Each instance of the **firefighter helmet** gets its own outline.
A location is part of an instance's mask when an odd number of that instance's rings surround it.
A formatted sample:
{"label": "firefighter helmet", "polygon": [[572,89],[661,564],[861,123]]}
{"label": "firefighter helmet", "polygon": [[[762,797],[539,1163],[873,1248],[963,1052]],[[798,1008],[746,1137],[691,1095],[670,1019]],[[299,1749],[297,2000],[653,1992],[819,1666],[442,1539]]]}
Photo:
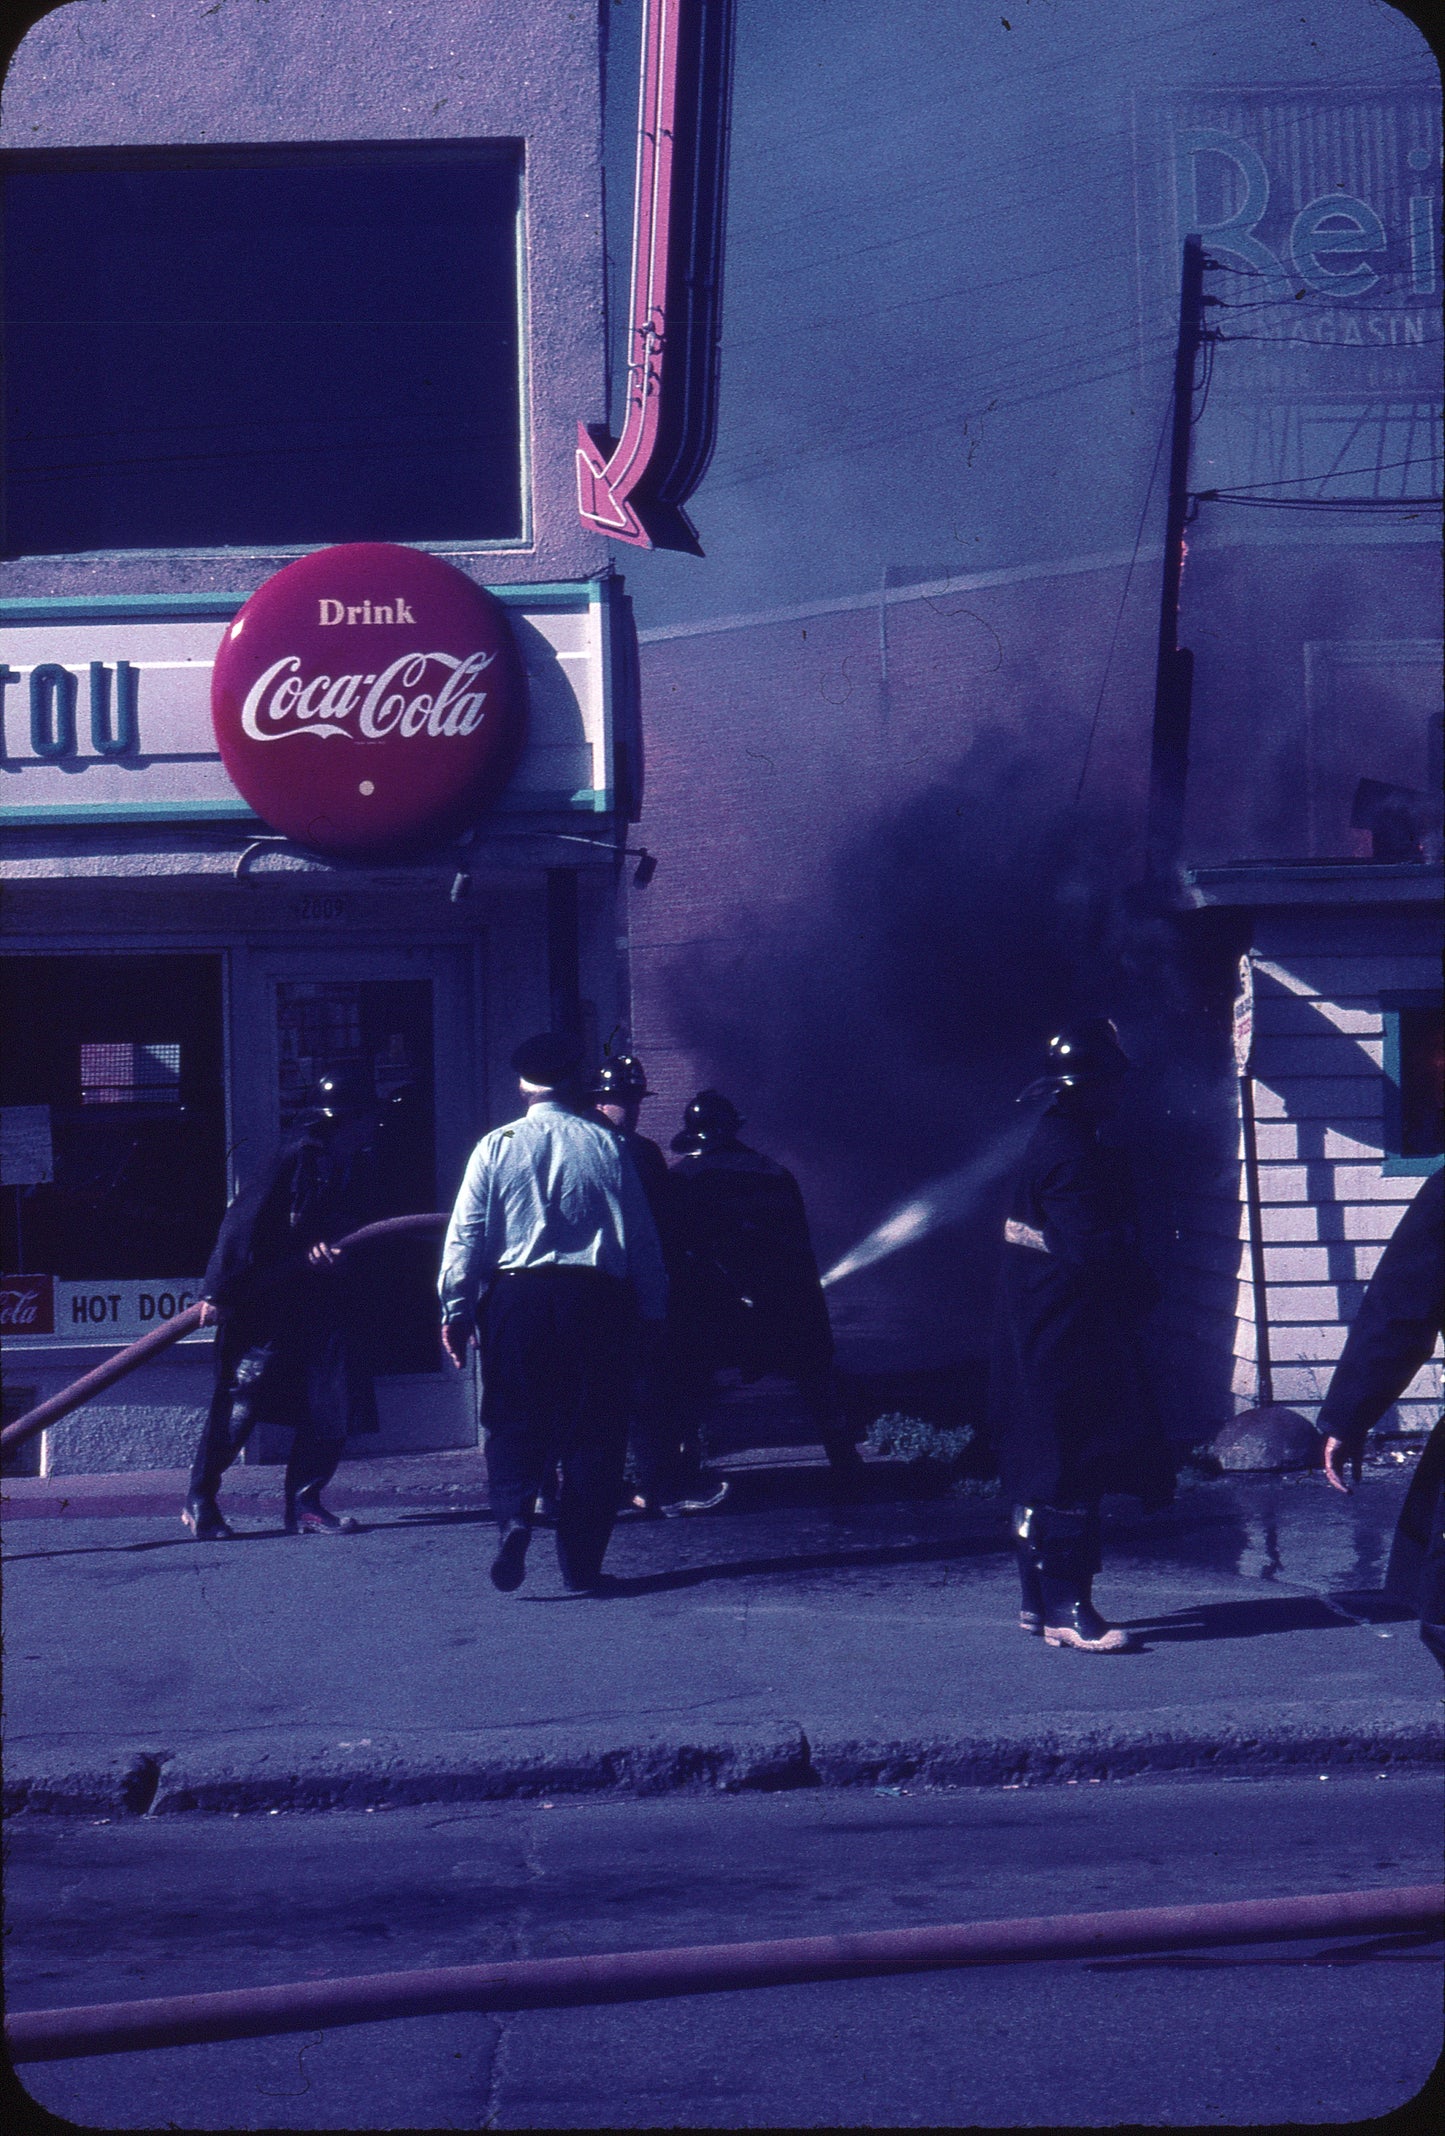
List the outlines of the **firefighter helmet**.
{"label": "firefighter helmet", "polygon": [[622,1054],[604,1059],[592,1081],[590,1094],[595,1101],[622,1104],[637,1102],[650,1095],[644,1068],[637,1056]]}
{"label": "firefighter helmet", "polygon": [[672,1141],[671,1147],[677,1152],[691,1154],[710,1147],[724,1146],[733,1140],[744,1121],[731,1102],[719,1092],[709,1089],[698,1093],[685,1109],[683,1129]]}
{"label": "firefighter helmet", "polygon": [[376,1094],[372,1077],[361,1063],[348,1062],[329,1069],[320,1076],[316,1085],[316,1108],[328,1119],[365,1113],[375,1104]]}
{"label": "firefighter helmet", "polygon": [[1047,1051],[1048,1071],[1059,1079],[1063,1087],[1074,1087],[1083,1081],[1096,1082],[1125,1074],[1132,1063],[1120,1044],[1115,1024],[1107,1017],[1094,1017],[1064,1026],[1049,1039]]}

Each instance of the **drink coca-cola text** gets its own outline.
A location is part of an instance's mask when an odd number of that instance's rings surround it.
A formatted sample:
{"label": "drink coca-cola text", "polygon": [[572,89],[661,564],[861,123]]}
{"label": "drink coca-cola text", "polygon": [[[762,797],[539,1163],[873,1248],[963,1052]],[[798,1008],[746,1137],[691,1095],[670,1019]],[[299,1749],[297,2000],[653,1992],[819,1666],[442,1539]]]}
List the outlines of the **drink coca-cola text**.
{"label": "drink coca-cola text", "polygon": [[[403,654],[378,674],[317,675],[302,683],[299,656],[282,656],[263,671],[244,698],[241,721],[244,733],[256,741],[274,741],[297,735],[375,741],[395,733],[404,736],[458,737],[472,734],[482,723],[487,692],[470,687],[492,662],[494,654],[482,651],[461,659],[442,651]],[[432,667],[443,671],[439,689],[422,689]]]}

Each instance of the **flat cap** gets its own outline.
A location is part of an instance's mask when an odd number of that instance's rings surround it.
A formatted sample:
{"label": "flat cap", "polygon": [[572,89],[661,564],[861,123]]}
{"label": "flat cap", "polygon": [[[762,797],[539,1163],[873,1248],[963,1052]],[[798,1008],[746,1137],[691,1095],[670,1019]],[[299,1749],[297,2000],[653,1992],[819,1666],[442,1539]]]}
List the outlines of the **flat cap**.
{"label": "flat cap", "polygon": [[537,1088],[555,1088],[574,1080],[580,1073],[582,1065],[581,1048],[575,1040],[561,1033],[547,1032],[532,1036],[519,1045],[511,1058],[512,1068],[524,1082]]}

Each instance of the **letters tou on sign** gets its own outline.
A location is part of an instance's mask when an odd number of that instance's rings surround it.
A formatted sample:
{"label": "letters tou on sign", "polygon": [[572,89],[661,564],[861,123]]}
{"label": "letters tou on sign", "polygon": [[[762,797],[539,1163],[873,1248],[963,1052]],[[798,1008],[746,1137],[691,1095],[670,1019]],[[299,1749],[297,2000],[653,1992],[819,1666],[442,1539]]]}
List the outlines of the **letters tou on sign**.
{"label": "letters tou on sign", "polygon": [[[471,687],[494,660],[491,652],[479,652],[462,659],[442,651],[403,654],[378,674],[318,675],[302,684],[299,656],[286,655],[272,663],[257,679],[243,701],[241,723],[245,735],[263,743],[297,736],[378,740],[395,733],[407,738],[424,733],[436,739],[471,735],[482,723],[487,692]],[[421,688],[433,668],[441,670],[440,688]]]}

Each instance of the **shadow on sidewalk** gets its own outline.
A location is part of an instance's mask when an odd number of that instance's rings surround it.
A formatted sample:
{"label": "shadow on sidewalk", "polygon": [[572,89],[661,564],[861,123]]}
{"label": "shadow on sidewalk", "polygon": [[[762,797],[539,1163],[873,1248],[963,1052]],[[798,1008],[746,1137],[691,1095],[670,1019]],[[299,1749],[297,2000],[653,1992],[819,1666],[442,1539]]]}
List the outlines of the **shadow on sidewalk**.
{"label": "shadow on sidewalk", "polygon": [[671,1569],[651,1574],[618,1577],[609,1592],[617,1598],[629,1598],[676,1591],[716,1581],[834,1571],[863,1571],[989,1557],[1005,1559],[1010,1555],[1007,1542],[980,1538],[963,1538],[951,1543],[924,1543],[768,1557],[757,1556]]}
{"label": "shadow on sidewalk", "polygon": [[1359,1593],[1341,1597],[1337,1606],[1310,1595],[1289,1595],[1196,1605],[1161,1617],[1121,1620],[1129,1631],[1148,1642],[1162,1644],[1243,1638],[1316,1629],[1341,1628],[1352,1629],[1363,1623],[1409,1621],[1409,1613],[1378,1594]]}

